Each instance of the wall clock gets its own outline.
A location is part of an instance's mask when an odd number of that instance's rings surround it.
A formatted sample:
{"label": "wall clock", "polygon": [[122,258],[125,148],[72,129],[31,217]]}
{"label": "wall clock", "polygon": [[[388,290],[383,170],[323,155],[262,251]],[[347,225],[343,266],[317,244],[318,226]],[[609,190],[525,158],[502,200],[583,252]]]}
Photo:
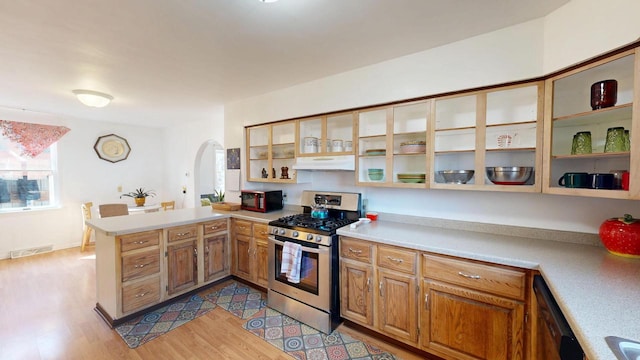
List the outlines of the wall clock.
{"label": "wall clock", "polygon": [[130,153],[131,149],[126,139],[114,134],[108,134],[110,135],[100,136],[95,143],[94,148],[99,158],[113,163],[121,161],[126,159]]}

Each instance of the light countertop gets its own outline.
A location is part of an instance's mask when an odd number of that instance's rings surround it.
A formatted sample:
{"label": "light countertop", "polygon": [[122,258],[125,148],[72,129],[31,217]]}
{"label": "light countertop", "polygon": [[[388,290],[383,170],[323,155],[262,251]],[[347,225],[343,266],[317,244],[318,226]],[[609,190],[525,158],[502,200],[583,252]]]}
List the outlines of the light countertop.
{"label": "light countertop", "polygon": [[603,247],[597,246],[506,235],[443,228],[387,221],[376,221],[353,229],[348,226],[338,229],[338,234],[376,242],[516,267],[539,270],[542,274],[589,360],[617,359],[604,340],[611,335],[640,341],[640,260],[621,257],[609,254]]}
{"label": "light countertop", "polygon": [[251,212],[242,210],[238,211],[228,211],[214,210],[210,207],[199,207],[197,208],[179,209],[175,210],[154,212],[137,215],[127,215],[87,220],[87,224],[96,230],[105,232],[109,236],[114,236],[183,225],[231,217],[266,223],[280,217],[297,213],[285,210],[266,213]]}

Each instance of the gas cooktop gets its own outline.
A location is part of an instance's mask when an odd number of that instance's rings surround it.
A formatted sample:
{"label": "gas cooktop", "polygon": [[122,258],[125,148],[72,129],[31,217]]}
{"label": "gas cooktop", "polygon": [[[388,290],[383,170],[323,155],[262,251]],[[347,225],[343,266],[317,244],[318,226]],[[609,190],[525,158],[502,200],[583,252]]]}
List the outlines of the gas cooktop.
{"label": "gas cooktop", "polygon": [[348,225],[358,219],[338,218],[330,218],[322,219],[314,218],[309,214],[304,213],[283,217],[282,217],[269,223],[269,225],[293,229],[298,228],[304,229],[308,232],[315,230],[322,232],[334,233],[339,228]]}

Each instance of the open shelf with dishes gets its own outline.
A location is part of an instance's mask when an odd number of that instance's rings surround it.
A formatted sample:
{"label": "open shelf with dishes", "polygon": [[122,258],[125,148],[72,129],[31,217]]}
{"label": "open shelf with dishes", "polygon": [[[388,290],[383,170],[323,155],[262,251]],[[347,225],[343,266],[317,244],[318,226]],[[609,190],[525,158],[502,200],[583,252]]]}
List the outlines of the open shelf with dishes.
{"label": "open shelf with dishes", "polygon": [[431,101],[426,100],[370,109],[358,112],[358,136],[356,178],[356,184],[363,186],[386,186],[416,188],[426,188],[428,184],[426,177],[428,166],[428,116],[430,111]]}
{"label": "open shelf with dishes", "polygon": [[433,111],[433,146],[431,180],[430,188],[503,191],[532,192],[540,191],[540,176],[541,160],[542,128],[542,82],[527,83],[439,98],[435,99]]}
{"label": "open shelf with dishes", "polygon": [[629,139],[640,138],[640,129],[636,126],[637,118],[638,95],[634,90],[640,82],[635,74],[640,74],[640,68],[636,61],[637,49],[632,49],[598,60],[546,80],[545,119],[545,132],[548,140],[545,144],[544,151],[545,164],[544,169],[543,192],[554,194],[625,199],[640,198],[640,184],[629,181],[627,186],[623,189],[622,178],[625,172],[636,173],[640,170],[639,147]]}

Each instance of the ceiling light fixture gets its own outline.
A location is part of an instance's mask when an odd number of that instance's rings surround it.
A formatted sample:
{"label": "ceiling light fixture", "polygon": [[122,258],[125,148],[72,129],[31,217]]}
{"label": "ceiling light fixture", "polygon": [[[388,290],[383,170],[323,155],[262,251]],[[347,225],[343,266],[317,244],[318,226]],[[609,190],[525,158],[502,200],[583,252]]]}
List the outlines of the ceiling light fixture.
{"label": "ceiling light fixture", "polygon": [[89,90],[82,90],[78,89],[72,91],[76,96],[80,102],[87,106],[94,107],[103,107],[109,104],[112,99],[113,101],[113,96],[103,93],[95,91]]}
{"label": "ceiling light fixture", "polygon": [[260,2],[267,3],[272,3],[277,1],[279,0],[259,0]]}

